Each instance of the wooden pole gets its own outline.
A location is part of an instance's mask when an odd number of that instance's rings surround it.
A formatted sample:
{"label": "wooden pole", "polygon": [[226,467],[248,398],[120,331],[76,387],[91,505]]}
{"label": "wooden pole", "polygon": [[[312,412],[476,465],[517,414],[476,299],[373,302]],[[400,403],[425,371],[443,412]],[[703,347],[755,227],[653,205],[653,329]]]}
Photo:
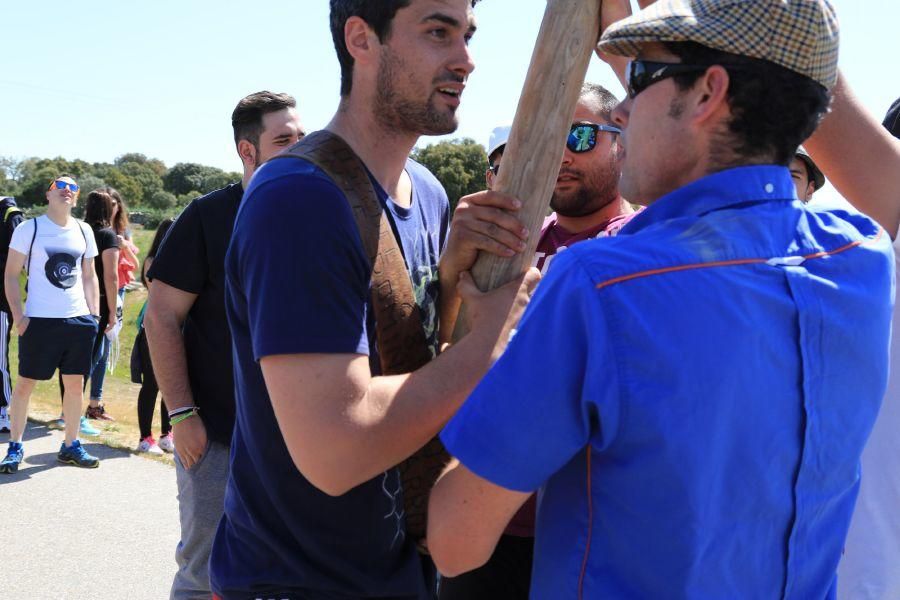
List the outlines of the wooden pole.
{"label": "wooden pole", "polygon": [[[601,0],[548,0],[544,16],[499,172],[494,189],[519,199],[523,205],[518,216],[530,233],[525,251],[510,259],[481,252],[472,270],[474,280],[482,291],[492,290],[516,278],[530,267],[561,164],[566,141],[590,59],[598,39]],[[467,329],[464,306],[454,332],[454,339],[461,337]]]}

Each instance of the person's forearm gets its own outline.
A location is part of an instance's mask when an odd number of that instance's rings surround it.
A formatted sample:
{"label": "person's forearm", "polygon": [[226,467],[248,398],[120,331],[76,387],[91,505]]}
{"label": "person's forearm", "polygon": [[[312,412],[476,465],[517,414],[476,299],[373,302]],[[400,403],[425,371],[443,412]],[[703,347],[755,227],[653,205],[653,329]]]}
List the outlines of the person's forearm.
{"label": "person's forearm", "polygon": [[99,308],[99,288],[96,275],[92,274],[85,277],[83,281],[83,288],[89,312],[94,315],[98,315],[100,311]]}
{"label": "person's forearm", "polygon": [[161,393],[166,400],[166,405],[169,411],[194,405],[191,391],[187,369],[187,361],[182,331],[182,323],[173,316],[162,311],[156,310],[151,301],[146,310],[144,325],[155,376]]}
{"label": "person's forearm", "polygon": [[[460,406],[492,363],[490,334],[473,332],[429,364],[410,374],[371,378],[364,394],[349,403],[345,411],[335,414],[331,423],[299,424],[291,433],[304,439],[300,444],[288,443],[296,465],[313,484],[330,495],[340,495],[407,459],[436,435]],[[327,441],[327,452],[310,452],[317,443],[312,440]],[[359,384],[348,377],[346,394],[353,395]]]}
{"label": "person's forearm", "polygon": [[838,82],[833,91],[833,101],[831,111],[819,126],[813,136],[805,142],[805,147],[821,169],[838,191],[859,210],[875,219],[893,239],[897,236],[900,217],[900,141],[892,137],[853,93],[843,75],[839,74]]}
{"label": "person's forearm", "polygon": [[14,322],[21,321],[24,313],[22,304],[19,280],[18,275],[4,275],[4,282],[6,297]]}
{"label": "person's forearm", "polygon": [[439,342],[441,345],[452,342],[453,333],[461,306],[461,298],[457,290],[458,273],[454,278],[450,273],[445,276],[442,272],[440,275],[440,282],[439,305],[440,309],[439,318]]}
{"label": "person's forearm", "polygon": [[116,316],[117,309],[118,277],[117,273],[114,269],[112,272],[104,272],[104,288],[108,309],[112,319],[115,314]]}

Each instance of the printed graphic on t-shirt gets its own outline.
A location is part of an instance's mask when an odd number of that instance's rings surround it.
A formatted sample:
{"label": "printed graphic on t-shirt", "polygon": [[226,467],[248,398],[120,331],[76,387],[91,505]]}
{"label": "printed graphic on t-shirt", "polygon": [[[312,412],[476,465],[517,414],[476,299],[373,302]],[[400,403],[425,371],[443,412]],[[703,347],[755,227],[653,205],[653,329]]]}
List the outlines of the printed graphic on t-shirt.
{"label": "printed graphic on t-shirt", "polygon": [[60,289],[67,289],[71,288],[76,284],[78,279],[76,271],[78,256],[74,256],[63,250],[48,247],[46,250],[49,258],[45,264],[45,274],[48,281],[54,286]]}

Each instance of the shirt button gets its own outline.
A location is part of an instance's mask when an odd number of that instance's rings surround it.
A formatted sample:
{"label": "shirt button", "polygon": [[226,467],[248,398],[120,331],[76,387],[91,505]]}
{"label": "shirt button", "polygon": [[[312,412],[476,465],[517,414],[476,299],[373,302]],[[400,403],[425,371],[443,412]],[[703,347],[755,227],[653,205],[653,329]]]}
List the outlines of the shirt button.
{"label": "shirt button", "polygon": [[767,193],[772,194],[774,191],[774,185],[770,183],[767,183],[764,188]]}

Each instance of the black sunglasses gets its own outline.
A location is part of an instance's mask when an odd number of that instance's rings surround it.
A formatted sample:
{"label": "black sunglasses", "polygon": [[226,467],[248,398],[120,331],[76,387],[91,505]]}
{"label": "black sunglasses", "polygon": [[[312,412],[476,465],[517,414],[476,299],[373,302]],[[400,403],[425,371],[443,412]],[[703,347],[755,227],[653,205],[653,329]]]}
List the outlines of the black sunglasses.
{"label": "black sunglasses", "polygon": [[706,71],[712,65],[695,65],[679,63],[669,63],[655,62],[635,59],[629,62],[626,68],[626,79],[628,86],[628,97],[633,98],[650,86],[664,79],[684,74]]}

